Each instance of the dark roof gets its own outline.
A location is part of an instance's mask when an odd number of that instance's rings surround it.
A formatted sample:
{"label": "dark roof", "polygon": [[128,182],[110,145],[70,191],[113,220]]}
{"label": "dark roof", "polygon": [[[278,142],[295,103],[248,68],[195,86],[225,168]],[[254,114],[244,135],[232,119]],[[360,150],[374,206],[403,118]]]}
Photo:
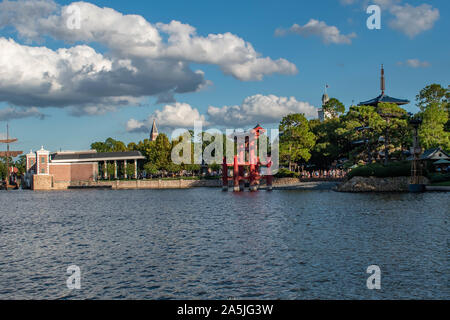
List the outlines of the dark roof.
{"label": "dark roof", "polygon": [[400,99],[395,98],[382,94],[381,95],[375,98],[364,102],[360,102],[359,104],[360,106],[365,105],[377,106],[379,102],[380,103],[394,103],[398,105],[404,105],[410,103],[410,100]]}
{"label": "dark roof", "polygon": [[443,149],[439,147],[437,148],[429,149],[424,152],[421,157],[422,160],[425,160],[431,157],[434,153],[439,152],[445,155],[447,159],[449,156],[446,152],[442,150]]}
{"label": "dark roof", "polygon": [[[438,148],[429,149],[425,150],[423,154],[421,155],[419,159],[422,160],[433,160],[432,156],[437,152],[439,152],[443,154],[445,156],[441,158],[443,158],[450,159],[450,157],[442,148],[438,147]],[[414,159],[413,156],[409,156],[407,160],[412,160]]]}
{"label": "dark roof", "polygon": [[433,163],[436,164],[450,164],[450,161],[448,160],[440,159],[442,160],[439,160]]}
{"label": "dark roof", "polygon": [[140,158],[144,158],[139,151],[131,151],[127,152],[114,152],[92,153],[94,152],[87,153],[83,153],[61,154],[55,154],[51,157],[53,161],[84,161],[104,159],[110,159],[115,158],[120,159],[131,158],[129,159]]}

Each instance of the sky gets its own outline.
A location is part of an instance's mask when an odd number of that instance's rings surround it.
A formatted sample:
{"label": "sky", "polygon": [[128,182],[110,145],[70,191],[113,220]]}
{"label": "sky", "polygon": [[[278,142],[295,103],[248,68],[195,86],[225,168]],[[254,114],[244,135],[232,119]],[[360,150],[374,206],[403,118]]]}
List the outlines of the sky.
{"label": "sky", "polygon": [[[449,24],[450,1],[444,0],[367,0],[277,1],[257,0],[233,1],[173,1],[102,1],[80,2],[42,0],[4,1],[0,3],[0,137],[5,135],[7,121],[10,126],[10,135],[20,140],[12,148],[28,152],[44,146],[48,150],[87,150],[92,142],[112,137],[125,142],[136,142],[147,138],[151,124],[156,119],[159,130],[170,135],[177,128],[192,129],[194,121],[202,121],[206,128],[249,128],[259,123],[267,127],[275,127],[285,114],[303,112],[308,118],[315,118],[327,83],[329,95],[338,99],[348,106],[380,95],[380,64],[385,65],[387,95],[412,101],[406,108],[409,112],[417,112],[415,97],[420,90],[430,83],[449,84],[450,59]],[[381,9],[381,29],[369,29],[367,7],[374,4]]]}

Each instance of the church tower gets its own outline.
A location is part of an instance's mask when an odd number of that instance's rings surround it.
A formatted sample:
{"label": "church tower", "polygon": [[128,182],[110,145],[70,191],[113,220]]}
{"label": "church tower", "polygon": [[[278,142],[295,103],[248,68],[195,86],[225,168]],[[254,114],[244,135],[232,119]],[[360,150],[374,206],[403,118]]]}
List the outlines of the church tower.
{"label": "church tower", "polygon": [[327,93],[328,84],[327,86],[326,84],[324,93],[322,96],[322,108],[318,109],[318,117],[320,121],[320,122],[324,122],[327,119],[331,118],[331,116],[330,112],[326,111],[325,108],[326,104],[330,101],[330,99]]}
{"label": "church tower", "polygon": [[159,134],[158,133],[158,132],[155,119],[154,118],[150,134],[150,141],[155,141],[157,138]]}

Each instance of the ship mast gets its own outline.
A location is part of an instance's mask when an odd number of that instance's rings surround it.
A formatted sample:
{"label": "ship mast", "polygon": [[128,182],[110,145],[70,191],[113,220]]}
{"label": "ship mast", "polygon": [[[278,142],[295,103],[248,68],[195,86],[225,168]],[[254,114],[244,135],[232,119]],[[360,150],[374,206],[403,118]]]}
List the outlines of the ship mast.
{"label": "ship mast", "polygon": [[4,143],[7,145],[6,152],[2,151],[0,151],[0,157],[5,157],[6,159],[6,170],[7,168],[6,178],[7,184],[10,183],[10,161],[9,157],[17,157],[17,156],[22,154],[24,152],[20,151],[11,151],[10,148],[10,143],[13,143],[18,141],[18,139],[12,138],[10,138],[9,133],[9,125],[7,122],[7,135],[6,140],[0,140],[0,143]]}

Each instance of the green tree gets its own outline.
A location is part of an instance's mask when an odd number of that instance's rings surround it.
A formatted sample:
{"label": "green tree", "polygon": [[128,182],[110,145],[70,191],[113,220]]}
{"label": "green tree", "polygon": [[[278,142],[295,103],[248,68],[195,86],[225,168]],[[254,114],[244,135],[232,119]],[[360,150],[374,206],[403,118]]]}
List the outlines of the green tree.
{"label": "green tree", "polygon": [[128,150],[124,143],[121,141],[116,140],[112,138],[109,138],[104,141],[106,142],[95,142],[91,144],[91,148],[92,150],[96,150],[98,152],[123,152],[128,151]]}
{"label": "green tree", "polygon": [[[376,111],[375,107],[371,106],[351,106],[348,112],[345,116],[341,117],[342,125],[336,129],[336,133],[350,145],[352,146],[349,157],[355,163],[360,160],[364,160],[368,161],[372,159],[375,151],[378,151],[378,140],[384,129],[384,120]],[[359,141],[363,143],[354,144]]]}
{"label": "green tree", "polygon": [[311,149],[315,146],[316,138],[310,130],[309,123],[303,114],[291,114],[284,117],[281,122],[279,127],[280,133],[280,157],[282,161],[287,161],[289,165],[289,170],[292,170],[292,164],[297,163],[303,160],[306,162],[311,158]]}
{"label": "green tree", "polygon": [[14,165],[18,170],[18,175],[21,176],[26,173],[26,155],[21,155],[17,161],[15,161]]}
{"label": "green tree", "polygon": [[341,135],[337,133],[338,129],[342,128],[342,122],[340,118],[334,118],[323,122],[321,122],[317,119],[311,120],[309,122],[311,130],[317,138],[316,144],[312,150],[311,162],[322,168],[330,166],[332,162],[344,156],[348,153],[348,144],[346,139]]}
{"label": "green tree", "polygon": [[133,178],[134,178],[135,172],[135,167],[134,163],[127,163],[126,170],[127,177],[128,179]]}
{"label": "green tree", "polygon": [[150,162],[147,162],[144,166],[144,170],[145,170],[147,174],[156,175],[158,173],[158,169],[156,165]]}
{"label": "green tree", "polygon": [[419,138],[422,146],[426,149],[438,147],[440,146],[447,150],[450,150],[450,132],[445,130],[445,125],[449,122],[449,117],[448,113],[443,106],[437,103],[433,103],[428,105],[424,111],[418,115],[423,119],[423,123],[419,129]]}
{"label": "green tree", "polygon": [[345,106],[339,100],[335,98],[331,98],[323,107],[324,111],[326,111],[332,114],[334,116],[332,117],[337,117],[345,113]]}
{"label": "green tree", "polygon": [[169,163],[171,163],[171,144],[167,136],[163,134],[159,134],[156,140],[149,160],[155,164],[160,170],[167,170],[169,167]]}
{"label": "green tree", "polygon": [[[397,155],[397,157],[401,157],[405,146],[411,143],[411,136],[408,123],[406,110],[393,103],[380,103],[376,110],[384,120],[383,130],[384,134],[384,151],[392,151],[393,155]],[[384,160],[386,165],[389,157],[389,156]]]}
{"label": "green tree", "polygon": [[115,174],[115,167],[114,163],[108,162],[106,168],[107,175],[109,180],[112,180],[110,179],[114,178]]}
{"label": "green tree", "polygon": [[0,159],[0,179],[6,179],[7,170],[5,162],[5,158],[4,157]]}
{"label": "green tree", "polygon": [[450,97],[450,93],[449,88],[445,89],[441,85],[437,84],[432,84],[427,86],[423,89],[420,92],[416,97],[417,105],[423,113],[428,106],[433,104],[437,104],[442,105],[447,108],[448,113],[448,105]]}

